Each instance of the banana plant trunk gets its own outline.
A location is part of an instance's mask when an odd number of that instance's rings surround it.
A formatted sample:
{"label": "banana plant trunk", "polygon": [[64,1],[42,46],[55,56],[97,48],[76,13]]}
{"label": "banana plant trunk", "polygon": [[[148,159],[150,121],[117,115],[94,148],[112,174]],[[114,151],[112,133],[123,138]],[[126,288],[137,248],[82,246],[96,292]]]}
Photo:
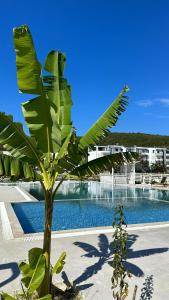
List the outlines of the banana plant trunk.
{"label": "banana plant trunk", "polygon": [[46,295],[51,293],[51,266],[50,262],[51,248],[51,229],[52,225],[53,205],[53,199],[52,190],[45,190],[45,226],[44,231],[43,250],[44,255],[45,253],[46,261],[46,266],[44,279],[41,286],[40,291],[40,297],[42,297]]}

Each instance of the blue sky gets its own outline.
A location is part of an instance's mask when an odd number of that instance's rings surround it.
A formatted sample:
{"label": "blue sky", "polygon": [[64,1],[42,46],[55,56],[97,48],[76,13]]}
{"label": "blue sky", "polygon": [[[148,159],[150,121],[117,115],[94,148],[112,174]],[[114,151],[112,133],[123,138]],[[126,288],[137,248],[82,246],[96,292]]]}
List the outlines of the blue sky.
{"label": "blue sky", "polygon": [[0,55],[1,87],[0,110],[14,115],[15,120],[23,120],[19,104],[29,98],[24,95],[19,94],[16,80],[15,57],[12,36],[12,28],[24,24],[28,24],[31,30],[39,59],[43,64],[46,55],[50,50],[55,49],[65,52],[67,56],[66,76],[72,86],[73,110],[73,120],[79,134],[83,134],[111,103],[126,83],[131,88],[129,93],[130,103],[126,112],[122,115],[113,131],[155,133],[169,135],[169,0],[85,0],[50,0],[46,1],[35,0],[23,1],[6,0],[1,3],[0,18]]}

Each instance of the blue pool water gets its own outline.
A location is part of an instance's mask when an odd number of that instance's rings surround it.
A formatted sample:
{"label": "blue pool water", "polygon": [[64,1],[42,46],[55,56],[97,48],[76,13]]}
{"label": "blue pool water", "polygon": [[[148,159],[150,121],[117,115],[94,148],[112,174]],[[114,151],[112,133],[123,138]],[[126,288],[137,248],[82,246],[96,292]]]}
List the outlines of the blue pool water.
{"label": "blue pool water", "polygon": [[[169,191],[165,191],[150,189],[133,188],[123,187],[113,187],[108,184],[104,184],[97,182],[88,182],[84,183],[72,182],[65,182],[61,187],[55,199],[53,214],[53,230],[60,230],[106,226],[111,226],[113,220],[114,208],[119,205],[123,205],[126,218],[128,224],[132,224],[154,222],[169,221]],[[41,201],[32,203],[13,203],[13,208],[18,218],[25,233],[43,232],[44,226],[44,199],[42,191],[39,185],[27,186],[27,190]]]}

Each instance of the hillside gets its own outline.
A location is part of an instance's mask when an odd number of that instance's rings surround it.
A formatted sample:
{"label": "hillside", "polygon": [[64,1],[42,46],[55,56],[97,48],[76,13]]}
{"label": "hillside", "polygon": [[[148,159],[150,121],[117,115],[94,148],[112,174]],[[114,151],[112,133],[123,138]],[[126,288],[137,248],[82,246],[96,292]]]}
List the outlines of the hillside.
{"label": "hillside", "polygon": [[112,133],[111,133],[105,138],[100,143],[100,145],[108,145],[117,144],[127,146],[134,146],[134,145],[138,146],[161,147],[165,147],[169,148],[169,136],[158,135],[154,134],[134,133],[122,133],[114,132]]}

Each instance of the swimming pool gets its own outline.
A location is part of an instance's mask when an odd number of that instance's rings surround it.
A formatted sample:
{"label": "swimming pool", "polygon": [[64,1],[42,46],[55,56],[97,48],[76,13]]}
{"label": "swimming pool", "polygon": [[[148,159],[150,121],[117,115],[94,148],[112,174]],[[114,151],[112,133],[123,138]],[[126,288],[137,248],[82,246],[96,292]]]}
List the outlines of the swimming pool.
{"label": "swimming pool", "polygon": [[[53,214],[53,223],[52,230],[60,230],[86,228],[104,226],[111,226],[113,220],[114,208],[120,205],[124,205],[124,211],[128,224],[133,224],[154,222],[169,221],[169,191],[151,189],[131,188],[125,186],[121,187],[114,187],[110,184],[105,184],[97,182],[86,182],[84,183],[72,182],[68,182],[63,183],[55,198]],[[25,233],[42,232],[44,227],[44,199],[42,191],[39,185],[29,185],[26,189],[39,200],[39,202],[19,203],[13,203],[12,205],[14,210]]]}

